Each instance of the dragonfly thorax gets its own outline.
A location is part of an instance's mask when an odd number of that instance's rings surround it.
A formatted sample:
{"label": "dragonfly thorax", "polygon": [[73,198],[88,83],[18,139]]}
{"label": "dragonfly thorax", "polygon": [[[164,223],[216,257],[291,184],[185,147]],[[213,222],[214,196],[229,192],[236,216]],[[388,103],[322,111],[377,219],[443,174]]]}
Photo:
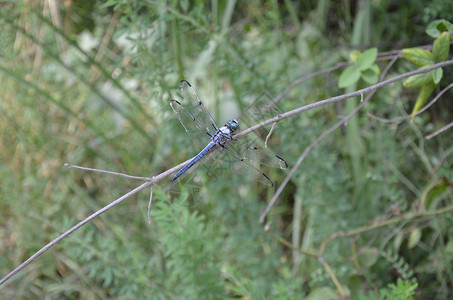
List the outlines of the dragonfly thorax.
{"label": "dragonfly thorax", "polygon": [[215,135],[212,136],[212,140],[213,142],[222,146],[226,146],[225,145],[229,140],[231,140],[232,134],[234,130],[229,126],[228,127],[228,122],[226,125],[218,129]]}

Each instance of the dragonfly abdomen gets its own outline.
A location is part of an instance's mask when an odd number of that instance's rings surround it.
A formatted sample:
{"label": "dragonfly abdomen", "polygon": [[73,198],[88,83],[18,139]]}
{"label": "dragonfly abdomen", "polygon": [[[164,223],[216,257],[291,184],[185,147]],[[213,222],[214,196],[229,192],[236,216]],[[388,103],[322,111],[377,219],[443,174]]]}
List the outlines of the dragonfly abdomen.
{"label": "dragonfly abdomen", "polygon": [[178,178],[183,174],[196,163],[202,158],[208,154],[214,147],[218,143],[216,143],[213,141],[212,141],[201,151],[188,163],[180,170],[179,170],[171,180],[172,181],[176,180]]}

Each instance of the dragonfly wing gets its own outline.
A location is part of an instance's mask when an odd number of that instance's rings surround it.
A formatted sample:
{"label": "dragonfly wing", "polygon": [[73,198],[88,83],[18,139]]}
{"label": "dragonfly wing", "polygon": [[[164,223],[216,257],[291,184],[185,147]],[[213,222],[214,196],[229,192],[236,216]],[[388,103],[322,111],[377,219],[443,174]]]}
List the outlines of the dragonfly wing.
{"label": "dragonfly wing", "polygon": [[274,185],[270,178],[253,164],[250,160],[243,159],[239,154],[239,153],[230,148],[229,144],[221,148],[222,151],[218,151],[222,154],[218,154],[219,158],[227,165],[226,169],[234,171],[242,175],[253,178],[258,181],[266,185],[270,186],[274,186]]}
{"label": "dragonfly wing", "polygon": [[242,160],[247,161],[252,164],[255,163],[259,163],[271,167],[275,168],[286,169],[288,166],[287,162],[282,158],[277,155],[263,149],[241,140],[237,140],[233,138],[227,145],[231,152],[232,152]]}
{"label": "dragonfly wing", "polygon": [[197,139],[202,138],[209,137],[210,133],[205,130],[186,108],[186,107],[182,105],[179,101],[175,100],[171,100],[170,105],[188,134]]}
{"label": "dragonfly wing", "polygon": [[210,114],[201,101],[196,92],[190,84],[186,81],[182,80],[180,84],[181,89],[184,99],[183,103],[177,102],[179,101],[172,100],[171,105],[176,114],[177,114],[180,121],[188,133],[191,134],[192,131],[201,131],[209,135],[209,136],[213,136],[217,131],[218,127]]}

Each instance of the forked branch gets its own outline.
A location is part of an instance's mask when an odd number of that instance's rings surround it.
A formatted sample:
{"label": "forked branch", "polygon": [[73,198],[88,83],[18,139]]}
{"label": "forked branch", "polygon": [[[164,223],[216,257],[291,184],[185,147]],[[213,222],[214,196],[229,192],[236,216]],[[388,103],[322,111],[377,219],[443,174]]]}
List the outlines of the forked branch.
{"label": "forked branch", "polygon": [[[21,270],[52,247],[87,223],[108,210],[124,201],[126,199],[142,190],[151,186],[182,168],[188,161],[187,161],[151,178],[131,176],[123,174],[125,177],[143,180],[147,181],[146,182],[122,196],[80,222],[68,230],[46,245],[7,275],[0,280],[0,285],[2,285]],[[409,77],[418,74],[429,72],[435,69],[448,66],[453,64],[453,59],[428,67],[397,76],[366,88],[350,93],[334,97],[303,106],[288,112],[279,115],[247,129],[237,134],[236,137],[241,137],[267,125],[274,123],[293,116],[310,109],[345,100],[352,97],[361,96],[377,90],[382,87]],[[299,166],[303,159],[308,153],[310,149],[307,149],[301,157],[301,162],[295,165]],[[277,198],[285,184],[284,183],[273,198]],[[365,104],[367,99],[358,106],[358,109]],[[118,175],[113,172],[106,171],[103,173],[108,173]],[[292,168],[291,175],[295,172],[296,168]],[[327,135],[331,132],[329,129],[323,136]],[[331,129],[333,131],[336,127]]]}

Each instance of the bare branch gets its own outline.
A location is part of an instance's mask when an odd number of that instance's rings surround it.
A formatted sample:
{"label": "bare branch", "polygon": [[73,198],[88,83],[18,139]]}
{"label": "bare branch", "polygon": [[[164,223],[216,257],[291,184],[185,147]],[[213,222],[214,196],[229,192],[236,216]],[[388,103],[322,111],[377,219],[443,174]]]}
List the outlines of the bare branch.
{"label": "bare branch", "polygon": [[150,192],[150,196],[148,205],[148,209],[147,213],[148,217],[148,222],[150,225],[151,221],[151,217],[150,213],[151,207],[153,196],[153,185],[151,185]]}
{"label": "bare branch", "polygon": [[[71,167],[121,176],[128,178],[138,179],[148,181],[117,199],[113,202],[96,212],[74,226],[46,245],[7,275],[0,280],[0,286],[42,254],[84,225],[103,213],[112,208],[131,196],[148,187],[153,185],[182,168],[189,160],[186,161],[152,178],[134,176],[113,172],[69,165],[66,166]],[[379,88],[417,74],[425,73],[438,68],[448,66],[453,64],[453,60],[439,63],[432,66],[400,75],[364,89],[359,90],[355,92],[346,94],[323,100],[318,102],[303,106],[270,119],[249,128],[237,134],[236,137],[238,138],[267,125],[271,124],[313,108],[340,101],[350,98],[373,92]],[[307,148],[299,159],[297,164],[291,171],[287,178],[289,180],[310,150],[319,142],[351,117],[368,101],[372,94],[371,94],[345,118],[323,134],[311,145]],[[288,182],[285,178],[285,181],[274,196],[275,200]],[[152,193],[149,201],[152,201]],[[338,66],[332,67],[337,69]],[[281,97],[285,96],[284,92]],[[323,72],[327,72],[325,69]],[[287,88],[285,91],[289,91]]]}
{"label": "bare branch", "polygon": [[[310,145],[307,147],[289,173],[282,183],[277,191],[260,217],[259,222],[263,223],[268,213],[271,208],[275,203],[279,196],[303,161],[309,152],[321,141],[331,133],[343,124],[344,124],[362,108],[374,94],[377,91],[374,88],[371,93],[367,96],[365,100],[361,101],[359,105],[344,118],[326,131],[320,136]],[[381,80],[382,80],[390,68],[396,61],[398,57],[394,57],[396,58],[392,59],[381,75]],[[363,98],[363,94],[360,94],[362,100]]]}
{"label": "bare branch", "polygon": [[253,126],[243,131],[239,132],[236,136],[238,138],[263,127],[273,123],[300,113],[304,111],[328,104],[338,102],[350,98],[356,97],[362,94],[366,94],[393,83],[409,77],[415,75],[429,72],[438,68],[453,65],[453,59],[448,61],[442,62],[431,66],[413,71],[400,75],[394,77],[363,89],[350,93],[337,96],[323,100],[300,107],[275,117]]}
{"label": "bare branch", "polygon": [[134,176],[122,173],[121,173],[110,171],[85,167],[65,163],[64,166],[71,168],[74,168],[84,170],[101,173],[104,173],[117,176],[123,177],[131,179],[135,179],[139,180],[150,181],[152,180],[152,178],[146,177]]}
{"label": "bare branch", "polygon": [[426,140],[428,140],[442,133],[452,127],[453,127],[453,122],[450,123],[442,128],[431,134],[426,137]]}
{"label": "bare branch", "polygon": [[[189,160],[160,174],[151,178],[145,179],[148,181],[117,199],[113,202],[102,208],[80,222],[50,242],[33,255],[7,275],[0,280],[0,286],[33,261],[37,258],[42,254],[54,246],[62,240],[77,230],[85,224],[122,202],[133,195],[146,188],[153,185],[178,170],[188,162]],[[104,173],[118,175],[122,176],[126,174],[107,171],[101,173]],[[82,167],[78,167],[79,169],[83,169],[91,171],[104,171],[95,169]],[[133,178],[137,176],[126,175],[125,177]],[[69,167],[75,167],[77,166],[70,165],[68,164]]]}
{"label": "bare branch", "polygon": [[265,144],[265,148],[267,148],[267,145],[268,141],[272,134],[277,124],[277,122],[275,122],[272,126],[267,136],[266,135]]}
{"label": "bare branch", "polygon": [[126,199],[144,189],[153,184],[151,181],[144,183],[131,191],[127,193],[108,205],[97,211],[62,234],[43,247],[37,252],[16,268],[0,280],[0,286],[33,261],[45,252],[65,238],[93,219],[97,217],[111,208],[117,205]]}
{"label": "bare branch", "polygon": [[410,119],[414,116],[416,116],[422,113],[428,109],[431,106],[447,91],[453,87],[453,83],[452,83],[446,87],[441,91],[427,104],[421,109],[414,114],[409,114],[406,116],[396,118],[392,119],[387,119],[376,116],[368,112],[368,116],[373,119],[377,120],[384,123],[398,123],[405,120]]}

